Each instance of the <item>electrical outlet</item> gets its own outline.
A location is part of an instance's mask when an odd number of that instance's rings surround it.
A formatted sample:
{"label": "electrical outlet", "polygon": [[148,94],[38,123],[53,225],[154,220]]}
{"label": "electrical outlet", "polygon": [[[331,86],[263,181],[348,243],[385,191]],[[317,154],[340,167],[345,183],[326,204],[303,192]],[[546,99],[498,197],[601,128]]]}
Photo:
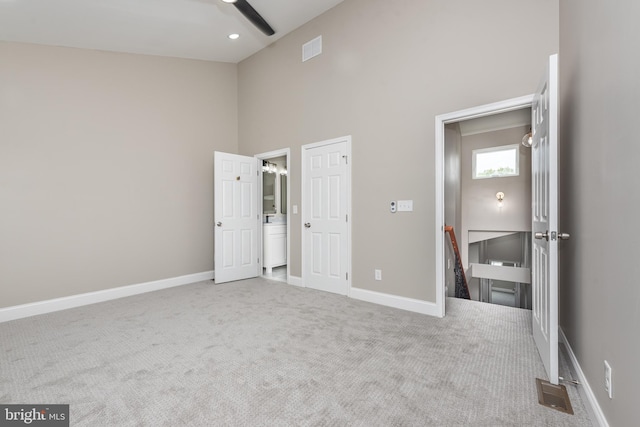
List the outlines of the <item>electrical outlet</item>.
{"label": "electrical outlet", "polygon": [[377,269],[375,271],[374,269],[375,276],[375,280],[379,281],[382,280],[382,275],[381,270]]}
{"label": "electrical outlet", "polygon": [[605,359],[604,363],[605,383],[605,391],[607,391],[609,398],[612,399],[612,371],[611,367],[607,361]]}

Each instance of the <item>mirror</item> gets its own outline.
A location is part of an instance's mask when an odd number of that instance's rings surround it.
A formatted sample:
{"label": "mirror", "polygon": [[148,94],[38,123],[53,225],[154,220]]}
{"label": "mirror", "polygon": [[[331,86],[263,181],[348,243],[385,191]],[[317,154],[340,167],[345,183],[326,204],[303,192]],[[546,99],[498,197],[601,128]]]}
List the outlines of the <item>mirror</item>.
{"label": "mirror", "polygon": [[287,175],[280,175],[280,212],[283,214],[287,214]]}
{"label": "mirror", "polygon": [[275,197],[276,173],[263,173],[263,214],[276,214]]}

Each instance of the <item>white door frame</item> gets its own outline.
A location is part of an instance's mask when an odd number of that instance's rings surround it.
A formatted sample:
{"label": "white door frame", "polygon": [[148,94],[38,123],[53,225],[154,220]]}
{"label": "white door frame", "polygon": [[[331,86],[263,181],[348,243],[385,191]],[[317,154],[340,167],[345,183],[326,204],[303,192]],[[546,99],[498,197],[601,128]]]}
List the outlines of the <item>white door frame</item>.
{"label": "white door frame", "polygon": [[435,253],[436,285],[436,317],[445,317],[445,266],[444,205],[444,177],[445,169],[444,165],[445,125],[469,119],[478,118],[531,107],[533,102],[534,94],[524,96],[448,113],[435,116],[435,236],[436,248]]}
{"label": "white door frame", "polygon": [[[258,191],[257,191],[259,211],[260,228],[257,241],[258,247],[258,253],[260,254],[259,271],[259,276],[263,275],[262,271],[264,262],[263,246],[263,225],[264,223],[262,203],[263,191],[263,174],[259,172],[258,179]],[[290,191],[290,180],[287,176],[287,222],[286,226],[287,232],[287,236],[286,240],[287,244],[287,275],[286,279],[288,284],[290,279],[290,261],[291,257],[290,250],[291,246],[290,241],[291,232],[290,227],[291,204]],[[257,154],[254,157],[260,161],[267,160],[279,157],[286,156],[286,164],[287,172],[289,173],[291,169],[290,164],[290,148],[282,148],[284,149],[275,150],[263,153]]]}
{"label": "white door frame", "polygon": [[[352,281],[352,229],[351,225],[352,221],[352,211],[351,213],[352,200],[351,196],[352,190],[352,170],[353,164],[351,143],[352,139],[351,135],[340,137],[318,142],[304,145],[301,148],[301,184],[302,188],[307,170],[304,159],[306,150],[342,142],[346,142],[346,159],[348,167],[346,173],[346,201],[347,199],[346,213],[348,217],[347,226],[347,259],[346,272],[348,273],[347,280],[347,297],[351,297]],[[306,235],[303,221],[302,220],[300,226],[301,230],[302,282],[305,287],[304,281],[305,279],[304,275],[306,264],[305,260],[306,258],[305,249]],[[301,212],[303,219],[305,212]],[[304,203],[302,203],[303,208],[304,210]]]}

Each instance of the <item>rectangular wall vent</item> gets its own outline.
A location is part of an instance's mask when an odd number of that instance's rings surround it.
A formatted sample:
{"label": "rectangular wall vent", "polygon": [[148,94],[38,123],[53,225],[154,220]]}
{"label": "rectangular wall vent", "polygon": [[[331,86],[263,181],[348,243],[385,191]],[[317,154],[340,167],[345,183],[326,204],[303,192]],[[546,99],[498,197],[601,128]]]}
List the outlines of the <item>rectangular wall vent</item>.
{"label": "rectangular wall vent", "polygon": [[306,43],[302,47],[302,63],[322,53],[322,36],[319,36]]}

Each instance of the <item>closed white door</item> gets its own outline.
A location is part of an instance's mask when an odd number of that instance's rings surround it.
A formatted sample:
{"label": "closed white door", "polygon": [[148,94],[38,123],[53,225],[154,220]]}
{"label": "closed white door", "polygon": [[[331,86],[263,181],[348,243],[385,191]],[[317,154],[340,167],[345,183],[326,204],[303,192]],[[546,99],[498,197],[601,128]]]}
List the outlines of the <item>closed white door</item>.
{"label": "closed white door", "polygon": [[303,176],[302,189],[303,211],[302,245],[303,253],[303,282],[305,286],[320,290],[347,295],[349,290],[350,236],[349,218],[350,200],[350,136],[310,145],[303,146],[302,172]]}
{"label": "closed white door", "polygon": [[257,276],[259,267],[258,256],[258,227],[259,221],[257,188],[258,190],[257,162],[255,158],[219,152],[214,153],[214,211],[215,231],[214,258],[215,284],[249,278]]}
{"label": "closed white door", "polygon": [[532,231],[534,236],[532,256],[533,328],[534,339],[551,383],[558,385],[558,240],[565,239],[570,236],[558,232],[558,166],[557,162],[558,128],[558,56],[553,54],[549,60],[547,71],[534,97],[532,108],[532,127],[533,135],[532,158]]}

